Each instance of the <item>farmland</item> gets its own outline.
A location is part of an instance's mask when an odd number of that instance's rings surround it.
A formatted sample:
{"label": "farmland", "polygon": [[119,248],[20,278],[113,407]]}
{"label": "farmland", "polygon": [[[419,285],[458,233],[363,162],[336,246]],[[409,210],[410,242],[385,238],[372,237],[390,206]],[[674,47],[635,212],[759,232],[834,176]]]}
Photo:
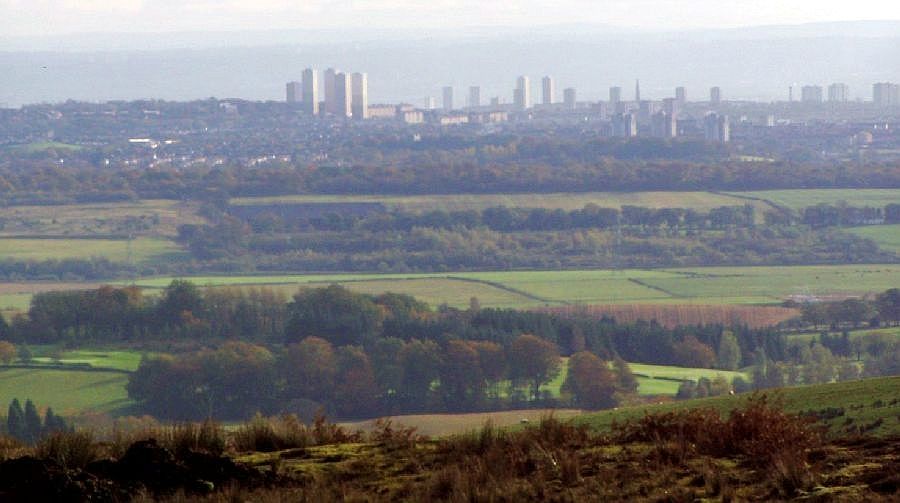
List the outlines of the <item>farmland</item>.
{"label": "farmland", "polygon": [[128,239],[54,239],[32,238],[0,238],[0,256],[14,260],[41,260],[88,259],[94,257],[104,257],[112,261],[126,261],[130,258],[137,263],[151,263],[184,255],[179,247],[169,240],[154,238],[139,238],[132,240],[130,244]]}
{"label": "farmland", "polygon": [[846,230],[857,236],[873,240],[880,248],[900,254],[900,224],[888,225],[868,226],[852,228]]}
{"label": "farmland", "polygon": [[0,236],[11,237],[74,237],[141,236],[173,238],[179,225],[203,223],[203,218],[197,215],[197,204],[163,200],[145,200],[104,203],[31,206],[12,206],[0,208]]}
{"label": "farmland", "polygon": [[833,204],[842,201],[851,206],[883,207],[888,204],[900,202],[900,189],[797,189],[795,190],[778,190],[743,192],[732,192],[726,193],[731,195],[756,198],[773,203],[777,205],[794,209],[799,209],[820,204]]}
{"label": "farmland", "polygon": [[[900,265],[842,265],[832,266],[726,267],[644,270],[521,271],[414,274],[326,274],[267,276],[204,276],[187,278],[202,286],[275,285],[290,288],[336,283],[367,293],[390,291],[418,296],[433,305],[446,304],[457,307],[466,307],[471,296],[477,297],[483,307],[530,307],[542,305],[601,304],[775,304],[792,295],[860,295],[880,292],[900,284]],[[137,285],[148,288],[163,288],[173,278],[153,278],[138,281]]]}
{"label": "farmland", "polygon": [[0,368],[0,403],[7,404],[15,397],[23,401],[30,398],[40,407],[50,406],[58,413],[69,416],[89,412],[113,413],[133,403],[128,399],[125,387],[128,377],[127,373],[96,371],[23,368]]}

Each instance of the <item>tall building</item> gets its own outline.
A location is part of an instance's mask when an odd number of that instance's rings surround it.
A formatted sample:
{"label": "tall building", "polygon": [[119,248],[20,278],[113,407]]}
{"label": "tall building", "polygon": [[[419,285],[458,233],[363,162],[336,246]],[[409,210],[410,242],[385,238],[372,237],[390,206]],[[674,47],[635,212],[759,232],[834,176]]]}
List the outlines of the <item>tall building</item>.
{"label": "tall building", "polygon": [[549,76],[542,77],[542,104],[546,105],[550,105],[554,103],[555,96],[555,89],[554,82],[553,78]]}
{"label": "tall building", "polygon": [[301,101],[302,95],[302,86],[300,82],[293,81],[286,83],[286,103],[297,103]]}
{"label": "tall building", "polygon": [[329,114],[336,114],[337,110],[335,86],[335,78],[337,73],[334,68],[329,68],[324,72],[323,83],[325,112]]}
{"label": "tall building", "polygon": [[443,108],[444,111],[451,111],[453,108],[453,90],[452,86],[446,86],[442,88]]}
{"label": "tall building", "polygon": [[635,86],[635,102],[640,103],[641,101],[641,97],[639,79],[636,79]]}
{"label": "tall building", "polygon": [[576,88],[566,88],[563,92],[563,100],[565,109],[570,110],[576,109],[577,101],[576,92]]}
{"label": "tall building", "polygon": [[682,103],[676,98],[667,98],[663,100],[663,111],[669,115],[677,119],[677,118],[680,113]]}
{"label": "tall building", "polygon": [[708,113],[704,119],[704,136],[707,141],[714,142],[725,143],[730,141],[730,123],[727,116],[714,113]]}
{"label": "tall building", "polygon": [[517,110],[526,110],[531,108],[530,81],[529,77],[525,76],[518,77],[514,95],[514,104]]}
{"label": "tall building", "polygon": [[821,103],[823,100],[823,87],[816,85],[806,85],[801,88],[801,101],[805,103]]}
{"label": "tall building", "polygon": [[655,103],[649,100],[643,100],[637,103],[638,107],[637,121],[640,126],[645,126],[650,125],[651,119],[657,108]]}
{"label": "tall building", "polygon": [[609,105],[614,106],[621,102],[622,89],[618,86],[614,86],[609,88]]}
{"label": "tall building", "polygon": [[339,72],[334,74],[334,99],[335,115],[344,118],[352,116],[352,79],[351,75],[343,72]]}
{"label": "tall building", "polygon": [[873,100],[876,105],[882,107],[900,106],[900,85],[887,82],[873,83]]}
{"label": "tall building", "polygon": [[435,97],[431,96],[429,96],[425,98],[425,104],[424,106],[426,110],[432,110],[436,109],[436,101]]}
{"label": "tall building", "polygon": [[685,104],[687,100],[686,99],[686,87],[680,86],[675,88],[675,100],[681,105]]}
{"label": "tall building", "polygon": [[635,137],[637,134],[637,117],[631,113],[616,113],[612,119],[612,135],[616,137],[627,138]]}
{"label": "tall building", "polygon": [[481,106],[480,92],[481,90],[479,86],[470,86],[469,88],[468,101],[467,105],[471,108],[475,108]]}
{"label": "tall building", "polygon": [[721,91],[720,87],[716,86],[710,88],[710,105],[719,105],[721,102]]}
{"label": "tall building", "polygon": [[677,124],[676,117],[664,111],[660,111],[653,115],[651,123],[651,132],[654,137],[661,138],[673,138],[677,136]]}
{"label": "tall building", "polygon": [[368,85],[367,74],[357,72],[352,74],[351,80],[352,104],[351,108],[352,112],[352,117],[357,120],[369,119],[368,94]]}
{"label": "tall building", "polygon": [[828,102],[845,102],[849,101],[849,88],[847,84],[841,83],[832,83],[828,88]]}
{"label": "tall building", "polygon": [[303,109],[307,114],[314,115],[318,115],[319,111],[319,92],[318,71],[312,68],[308,68],[303,71],[302,78],[302,95]]}

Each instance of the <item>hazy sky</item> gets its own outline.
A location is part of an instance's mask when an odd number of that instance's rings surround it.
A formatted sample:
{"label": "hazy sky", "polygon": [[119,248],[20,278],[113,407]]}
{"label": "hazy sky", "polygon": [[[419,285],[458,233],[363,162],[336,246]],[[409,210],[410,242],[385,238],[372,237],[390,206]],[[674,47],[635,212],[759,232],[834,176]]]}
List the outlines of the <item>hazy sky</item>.
{"label": "hazy sky", "polygon": [[375,28],[413,27],[418,28],[447,28],[455,26],[507,25],[512,26],[578,23],[594,23],[650,29],[715,28],[770,24],[788,24],[827,21],[863,20],[900,20],[900,0],[626,0],[427,0],[423,1],[401,0],[0,0],[0,36],[43,35],[89,32],[141,32],[340,28],[366,27]]}

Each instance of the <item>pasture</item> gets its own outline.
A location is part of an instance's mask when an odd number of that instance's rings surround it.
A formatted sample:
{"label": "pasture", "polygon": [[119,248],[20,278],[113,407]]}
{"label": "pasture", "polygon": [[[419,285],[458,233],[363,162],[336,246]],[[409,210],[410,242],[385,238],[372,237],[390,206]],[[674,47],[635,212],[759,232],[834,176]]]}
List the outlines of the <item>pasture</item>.
{"label": "pasture", "polygon": [[881,249],[900,255],[900,224],[894,224],[892,225],[878,225],[857,227],[844,230],[862,238],[872,239]]}
{"label": "pasture", "polygon": [[108,369],[129,372],[136,371],[143,356],[142,352],[123,350],[86,349],[70,350],[57,350],[49,347],[36,347],[32,348],[34,355],[33,362],[43,364],[88,365],[96,369]]}
{"label": "pasture", "polygon": [[771,202],[779,206],[791,208],[795,210],[819,204],[835,204],[839,202],[845,202],[851,206],[883,207],[888,204],[900,202],[900,189],[797,189],[793,190],[779,190],[740,192],[729,192],[724,194],[739,196],[748,196]]}
{"label": "pasture", "polygon": [[86,413],[113,413],[134,403],[128,398],[125,388],[128,377],[127,373],[97,371],[24,368],[0,368],[0,404],[6,405],[14,398],[19,398],[23,402],[30,398],[39,408],[52,407],[56,413],[66,416],[71,416]]}
{"label": "pasture", "polygon": [[0,258],[10,260],[29,261],[77,259],[86,259],[101,257],[120,262],[130,259],[137,263],[151,263],[183,256],[184,252],[172,241],[156,238],[137,238],[130,241],[126,239],[88,239],[0,238]]}
{"label": "pasture", "polygon": [[[271,276],[202,276],[186,278],[201,286],[248,286],[271,285],[290,290],[336,283],[367,293],[394,292],[415,295],[434,306],[444,303],[454,307],[466,308],[471,297],[477,297],[483,307],[528,307],[603,304],[691,304],[696,305],[777,304],[791,296],[854,296],[877,293],[900,285],[900,265],[865,265],[748,267],[719,267],[645,270],[632,269],[616,270],[516,271],[413,274],[319,274]],[[171,276],[138,280],[136,285],[148,288],[163,288],[171,282]]]}

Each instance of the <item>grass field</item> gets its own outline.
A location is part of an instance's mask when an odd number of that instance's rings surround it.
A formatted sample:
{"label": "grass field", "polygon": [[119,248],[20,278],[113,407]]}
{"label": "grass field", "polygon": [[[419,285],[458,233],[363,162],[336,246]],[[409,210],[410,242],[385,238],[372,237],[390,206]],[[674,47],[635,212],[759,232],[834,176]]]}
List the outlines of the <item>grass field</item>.
{"label": "grass field", "polygon": [[872,240],[882,249],[892,252],[896,254],[900,254],[900,224],[895,224],[891,225],[882,225],[858,227],[844,230],[863,238],[867,238]]}
{"label": "grass field", "polygon": [[55,412],[64,415],[76,415],[87,412],[113,413],[132,404],[124,387],[129,375],[118,372],[12,368],[0,368],[0,404],[7,405],[14,397],[23,401],[30,398],[39,408],[52,407]]}
{"label": "grass field", "polygon": [[231,200],[232,205],[256,205],[263,204],[375,202],[393,208],[416,212],[440,209],[447,211],[477,209],[499,206],[516,207],[535,207],[571,210],[583,208],[586,204],[595,204],[602,207],[618,208],[628,205],[656,208],[678,207],[706,210],[716,207],[750,204],[761,207],[768,205],[724,194],[705,192],[677,192],[651,191],[647,192],[604,192],[525,194],[469,194],[410,196],[354,195],[303,195],[247,198],[236,198]]}
{"label": "grass field", "polygon": [[[900,265],[840,265],[833,266],[731,267],[643,270],[520,271],[417,274],[324,274],[269,276],[207,276],[187,278],[202,286],[253,285],[277,285],[290,291],[295,288],[338,283],[368,293],[391,291],[417,296],[433,305],[444,303],[457,307],[467,307],[470,297],[476,296],[483,307],[531,307],[544,305],[665,303],[686,304],[775,304],[792,295],[860,295],[880,292],[900,285]],[[173,278],[154,278],[137,281],[137,285],[149,288],[162,288],[169,284]]]}
{"label": "grass field", "polygon": [[0,221],[4,222],[0,232],[0,236],[34,236],[38,237],[55,236],[93,236],[128,235],[172,238],[177,235],[177,226],[184,224],[200,224],[205,220],[197,214],[197,204],[163,200],[143,200],[111,203],[93,203],[62,205],[16,206],[0,207]]}
{"label": "grass field", "polygon": [[142,353],[135,351],[94,349],[64,350],[59,352],[58,359],[51,355],[54,349],[37,347],[31,349],[36,356],[32,359],[37,363],[87,364],[94,368],[109,369],[132,372],[137,369],[142,357]]}
{"label": "grass field", "polygon": [[[126,261],[129,257],[129,243],[127,239],[46,239],[0,238],[0,258],[15,260],[39,260],[88,259],[94,257],[105,257],[112,261]],[[183,251],[171,241],[157,238],[137,238],[132,241],[130,247],[131,259],[138,263],[152,263],[184,255]]]}
{"label": "grass field", "polygon": [[[882,423],[872,431],[877,435],[900,434],[900,402],[894,401],[900,397],[900,377],[887,377],[845,382],[786,388],[773,394],[783,398],[785,409],[789,412],[798,413],[811,410],[818,411],[830,407],[845,409],[844,415],[831,420],[826,423],[832,431],[838,431],[846,425],[847,418],[852,418],[852,425],[871,424],[881,418]],[[600,431],[608,431],[614,421],[620,422],[641,417],[646,413],[661,412],[696,407],[710,407],[726,413],[751,395],[745,394],[737,396],[726,396],[652,405],[627,407],[578,416],[577,422],[587,424]]]}
{"label": "grass field", "polygon": [[[736,377],[741,377],[749,381],[749,375],[743,372],[700,368],[691,368],[633,363],[629,363],[629,367],[636,377],[638,382],[638,394],[644,396],[675,396],[682,381],[690,380],[696,381],[704,377],[712,380],[719,375],[723,375],[730,382]],[[562,358],[560,373],[551,381],[541,387],[541,391],[548,391],[554,396],[558,397],[566,376],[568,367],[568,358]]]}
{"label": "grass field", "polygon": [[727,194],[753,197],[772,202],[777,205],[797,209],[816,205],[821,203],[834,204],[843,201],[852,206],[861,206],[882,207],[888,204],[900,202],[900,189],[798,189],[796,190],[782,190],[743,192],[731,192]]}
{"label": "grass field", "polygon": [[[887,327],[885,328],[871,329],[853,330],[849,331],[850,340],[855,340],[871,334],[880,334],[888,337],[900,343],[900,327]],[[799,334],[789,334],[789,341],[795,343],[808,343],[815,338],[817,341],[819,337],[819,333],[801,333]],[[840,333],[832,333],[832,335],[840,335]]]}
{"label": "grass field", "polygon": [[50,141],[44,141],[42,142],[36,142],[20,145],[13,145],[6,148],[22,151],[29,154],[52,149],[60,151],[76,151],[85,148],[79,145]]}

